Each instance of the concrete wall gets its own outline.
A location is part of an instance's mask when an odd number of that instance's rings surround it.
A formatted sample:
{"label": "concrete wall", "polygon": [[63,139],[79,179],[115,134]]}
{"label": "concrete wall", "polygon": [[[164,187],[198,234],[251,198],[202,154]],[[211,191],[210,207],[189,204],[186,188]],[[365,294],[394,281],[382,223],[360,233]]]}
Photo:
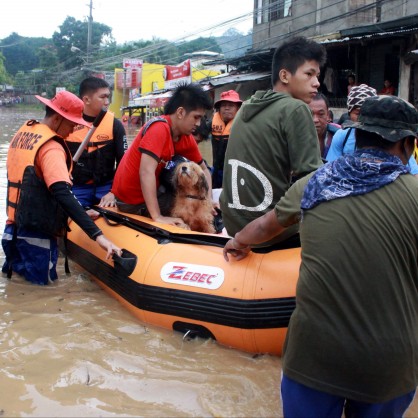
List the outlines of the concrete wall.
{"label": "concrete wall", "polygon": [[[341,2],[341,0],[294,0],[292,4],[292,12],[291,16],[260,24],[254,24],[253,31],[253,49],[276,48],[286,39],[293,35],[313,36],[330,34],[338,31],[377,23],[378,10],[375,4],[376,0],[348,0]],[[381,3],[380,21],[385,22],[416,14],[418,0],[386,0]],[[369,5],[374,5],[370,9],[362,11],[355,11]]]}
{"label": "concrete wall", "polygon": [[[410,15],[418,13],[418,4],[415,0],[411,1],[411,0],[407,1],[403,0],[393,0],[387,1],[382,2],[382,22],[398,19]],[[413,3],[415,4],[413,8]]]}

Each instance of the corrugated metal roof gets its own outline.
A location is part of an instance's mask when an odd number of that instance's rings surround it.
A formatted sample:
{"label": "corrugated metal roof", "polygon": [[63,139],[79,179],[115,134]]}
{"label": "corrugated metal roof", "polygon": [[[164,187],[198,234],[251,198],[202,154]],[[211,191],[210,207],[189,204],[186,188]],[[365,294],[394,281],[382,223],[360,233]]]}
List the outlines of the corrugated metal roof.
{"label": "corrugated metal roof", "polygon": [[231,83],[242,83],[251,81],[258,80],[266,79],[271,77],[271,73],[266,71],[267,72],[255,72],[243,73],[231,75],[230,74],[226,75],[221,75],[210,79],[204,82],[200,82],[200,84],[209,84],[215,87]]}
{"label": "corrugated metal roof", "polygon": [[417,27],[418,25],[418,14],[408,16],[388,21],[384,21],[362,26],[353,27],[348,29],[344,29],[340,31],[342,37],[350,36],[361,36],[369,34],[384,33]]}
{"label": "corrugated metal roof", "polygon": [[344,36],[339,39],[334,38],[328,39],[324,39],[319,42],[322,44],[339,44],[352,42],[356,40],[368,40],[375,39],[392,37],[397,36],[401,36],[405,34],[411,33],[418,32],[418,26],[406,29],[394,30],[395,31],[378,32],[361,35],[355,36]]}

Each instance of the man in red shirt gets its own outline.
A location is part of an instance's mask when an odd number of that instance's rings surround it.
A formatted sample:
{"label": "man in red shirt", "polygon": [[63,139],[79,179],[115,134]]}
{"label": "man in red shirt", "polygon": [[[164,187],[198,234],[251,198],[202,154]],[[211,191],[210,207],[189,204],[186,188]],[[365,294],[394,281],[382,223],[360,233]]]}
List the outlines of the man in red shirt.
{"label": "man in red shirt", "polygon": [[209,185],[208,196],[212,194],[211,176],[192,134],[199,125],[206,110],[212,109],[212,103],[208,95],[198,84],[180,85],[175,91],[165,106],[163,115],[148,122],[140,131],[123,157],[117,169],[111,192],[116,196],[118,208],[123,211],[148,216],[157,222],[174,225],[180,225],[184,222],[179,218],[174,218],[169,216],[167,200],[171,198],[170,193],[157,193],[160,183],[159,178],[161,171],[170,160],[176,155],[182,156],[200,165],[204,172]]}

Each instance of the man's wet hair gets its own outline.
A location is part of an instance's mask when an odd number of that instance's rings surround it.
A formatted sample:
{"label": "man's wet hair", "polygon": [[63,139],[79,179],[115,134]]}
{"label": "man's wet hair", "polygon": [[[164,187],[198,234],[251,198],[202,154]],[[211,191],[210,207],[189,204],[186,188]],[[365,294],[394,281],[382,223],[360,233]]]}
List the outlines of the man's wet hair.
{"label": "man's wet hair", "polygon": [[320,67],[325,64],[327,55],[326,50],[324,46],[312,40],[302,37],[296,37],[286,42],[277,48],[274,54],[272,64],[272,85],[274,86],[279,79],[279,74],[280,70],[285,69],[294,75],[298,68],[307,61],[317,61]]}
{"label": "man's wet hair", "polygon": [[110,90],[110,86],[108,82],[101,78],[95,77],[87,77],[87,78],[83,80],[80,84],[79,89],[79,97],[81,98],[85,95],[96,92],[99,89],[105,88],[109,88]]}
{"label": "man's wet hair", "polygon": [[203,90],[201,86],[197,84],[192,83],[185,85],[181,85],[176,88],[164,108],[164,114],[167,115],[174,114],[178,108],[183,107],[187,113],[199,109],[211,110],[213,106],[213,103],[207,92]]}

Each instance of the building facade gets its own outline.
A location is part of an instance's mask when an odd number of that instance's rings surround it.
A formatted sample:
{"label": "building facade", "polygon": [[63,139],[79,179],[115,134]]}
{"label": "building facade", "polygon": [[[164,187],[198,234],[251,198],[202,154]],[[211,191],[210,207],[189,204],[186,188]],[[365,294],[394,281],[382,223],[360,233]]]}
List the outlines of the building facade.
{"label": "building facade", "polygon": [[389,79],[395,88],[395,94],[418,106],[418,13],[418,0],[254,0],[253,48],[242,58],[234,63],[238,68],[254,70],[264,70],[262,63],[272,57],[275,48],[293,36],[306,36],[324,44],[328,53],[328,61],[322,73],[322,91],[327,94],[334,106],[343,105],[347,92],[347,77],[354,74],[357,84],[364,83],[371,85],[379,91],[383,88],[384,81]]}

